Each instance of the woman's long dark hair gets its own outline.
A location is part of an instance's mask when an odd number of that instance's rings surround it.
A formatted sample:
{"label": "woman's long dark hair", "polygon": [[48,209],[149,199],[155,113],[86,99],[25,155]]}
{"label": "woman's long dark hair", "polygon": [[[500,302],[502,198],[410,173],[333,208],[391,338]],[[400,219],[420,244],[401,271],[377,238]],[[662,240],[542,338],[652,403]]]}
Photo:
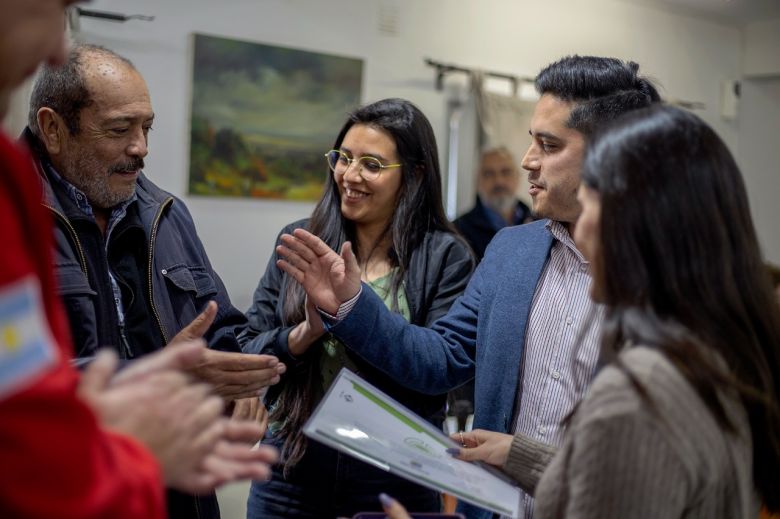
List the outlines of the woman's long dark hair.
{"label": "woman's long dark hair", "polygon": [[[395,209],[384,233],[371,250],[361,250],[357,246],[354,224],[341,215],[341,198],[336,180],[324,164],[328,180],[322,197],[315,207],[307,228],[337,252],[345,241],[351,241],[358,259],[367,259],[385,238],[389,238],[391,248],[385,252],[395,268],[392,274],[390,286],[393,301],[408,270],[413,252],[423,241],[426,234],[438,230],[454,232],[444,213],[442,201],[441,177],[436,141],[431,125],[425,116],[414,104],[402,99],[385,99],[360,108],[351,114],[337,136],[333,149],[339,149],[346,134],[357,123],[386,131],[395,142],[398,157],[402,165],[399,171],[390,171],[383,174],[402,174],[402,180]],[[278,404],[271,413],[271,421],[278,421],[284,424],[278,434],[285,439],[281,458],[286,472],[299,461],[305,450],[306,442],[301,430],[305,421],[311,414],[318,389],[322,383],[319,371],[320,348],[308,354],[304,368],[289,375]],[[283,291],[285,295],[283,314],[287,327],[305,320],[305,293],[300,285],[285,276]]]}
{"label": "woman's long dark hair", "polygon": [[[713,130],[695,116],[674,107],[657,106],[628,114],[595,134],[587,153],[582,178],[584,184],[600,193],[601,207],[599,272],[593,273],[601,288],[599,295],[609,309],[604,328],[602,348],[615,352],[628,342],[656,347],[676,365],[696,390],[724,430],[733,432],[735,428],[717,395],[722,390],[737,389],[749,417],[753,448],[753,475],[756,488],[770,510],[780,510],[780,308],[763,263],[741,174],[732,156]],[[728,373],[709,354],[714,351],[727,363]]]}

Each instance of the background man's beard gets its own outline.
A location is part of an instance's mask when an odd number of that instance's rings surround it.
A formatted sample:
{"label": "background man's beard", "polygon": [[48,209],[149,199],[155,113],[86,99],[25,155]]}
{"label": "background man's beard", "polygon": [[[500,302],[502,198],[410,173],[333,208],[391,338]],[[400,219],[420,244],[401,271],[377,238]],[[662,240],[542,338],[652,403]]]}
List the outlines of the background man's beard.
{"label": "background man's beard", "polygon": [[498,195],[480,196],[484,204],[495,211],[501,213],[508,211],[514,208],[516,204],[516,197],[510,193],[503,193]]}

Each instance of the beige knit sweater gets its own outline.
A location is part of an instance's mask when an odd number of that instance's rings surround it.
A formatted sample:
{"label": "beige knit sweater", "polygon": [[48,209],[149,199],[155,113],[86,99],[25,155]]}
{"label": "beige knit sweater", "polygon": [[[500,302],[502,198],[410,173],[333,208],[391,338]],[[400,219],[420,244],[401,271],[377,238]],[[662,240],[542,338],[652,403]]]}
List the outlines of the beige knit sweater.
{"label": "beige knit sweater", "polygon": [[729,416],[737,426],[737,435],[723,431],[693,388],[667,359],[653,348],[635,347],[621,353],[622,362],[646,388],[659,413],[654,413],[637,392],[623,372],[613,366],[606,367],[598,375],[570,424],[562,447],[558,450],[521,436],[515,437],[505,469],[525,490],[535,493],[535,519],[558,518],[700,518],[714,519],[757,518],[759,505],[752,481],[752,447],[748,420],[742,403],[733,395],[721,397]]}

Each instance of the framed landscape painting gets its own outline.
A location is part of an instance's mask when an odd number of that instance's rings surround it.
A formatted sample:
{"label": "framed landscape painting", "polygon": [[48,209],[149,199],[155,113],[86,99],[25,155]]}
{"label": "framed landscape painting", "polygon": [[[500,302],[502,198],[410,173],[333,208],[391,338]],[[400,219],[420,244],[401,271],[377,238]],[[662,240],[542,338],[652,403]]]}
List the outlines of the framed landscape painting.
{"label": "framed landscape painting", "polygon": [[324,153],[330,149],[348,113],[360,105],[363,64],[362,60],[199,34],[195,34],[190,134],[189,193],[194,195],[251,197],[311,201],[319,198],[328,171]]}

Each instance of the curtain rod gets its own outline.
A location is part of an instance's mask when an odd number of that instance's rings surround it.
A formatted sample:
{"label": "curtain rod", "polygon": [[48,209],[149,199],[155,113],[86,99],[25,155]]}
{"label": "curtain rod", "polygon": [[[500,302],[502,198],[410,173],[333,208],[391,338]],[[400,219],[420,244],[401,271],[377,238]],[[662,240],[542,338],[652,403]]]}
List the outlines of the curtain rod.
{"label": "curtain rod", "polygon": [[[460,66],[438,62],[426,57],[424,60],[425,64],[436,69],[436,89],[439,91],[443,90],[443,83],[445,75],[449,73],[455,72],[467,74],[471,77],[480,71],[484,76],[508,80],[512,85],[512,92],[516,94],[520,83],[534,83],[534,78],[518,76],[509,74],[468,68]],[[706,110],[706,104],[699,101],[692,101],[680,99],[668,99],[668,103],[691,111],[696,110]]]}
{"label": "curtain rod", "polygon": [[156,17],[147,15],[135,14],[127,15],[125,14],[105,11],[101,11],[86,9],[77,6],[76,11],[79,16],[96,18],[119,22],[124,22],[130,20],[153,21]]}
{"label": "curtain rod", "polygon": [[520,83],[534,83],[534,78],[517,76],[509,74],[468,68],[456,65],[442,63],[428,58],[424,59],[425,64],[436,69],[436,90],[443,90],[443,86],[444,76],[449,73],[455,72],[462,73],[472,76],[477,73],[481,73],[485,76],[495,78],[508,80],[512,84],[513,92],[516,93]]}

